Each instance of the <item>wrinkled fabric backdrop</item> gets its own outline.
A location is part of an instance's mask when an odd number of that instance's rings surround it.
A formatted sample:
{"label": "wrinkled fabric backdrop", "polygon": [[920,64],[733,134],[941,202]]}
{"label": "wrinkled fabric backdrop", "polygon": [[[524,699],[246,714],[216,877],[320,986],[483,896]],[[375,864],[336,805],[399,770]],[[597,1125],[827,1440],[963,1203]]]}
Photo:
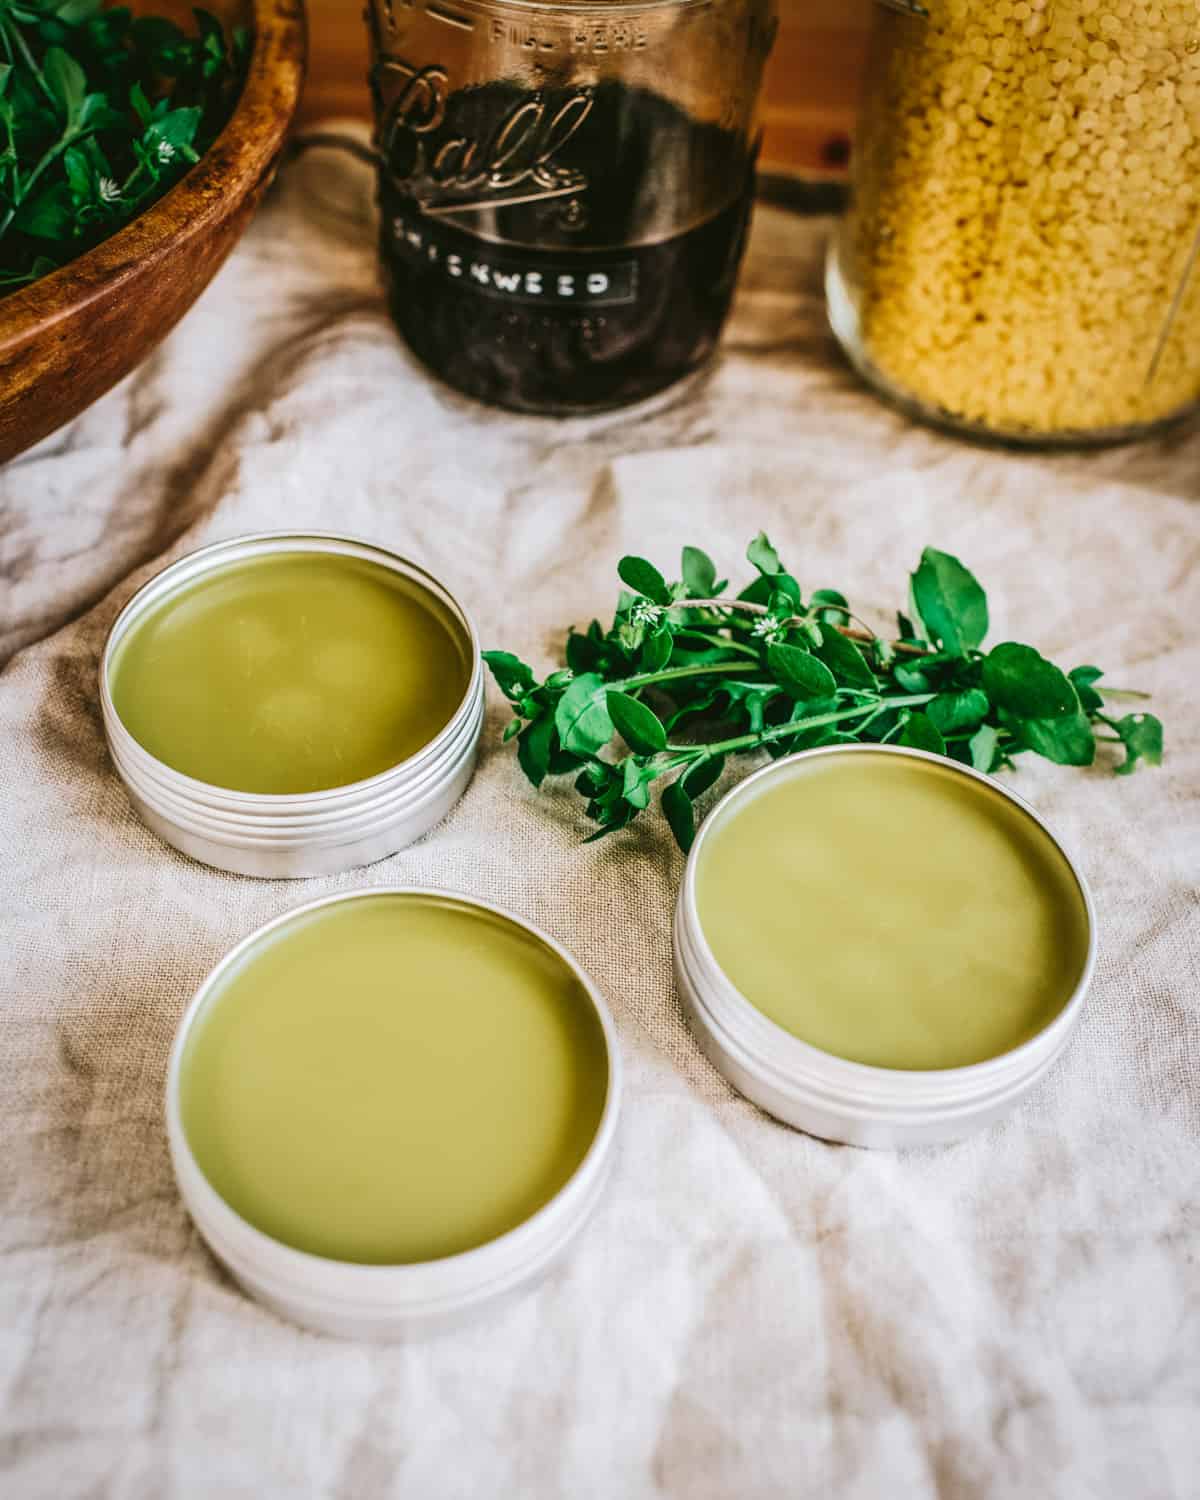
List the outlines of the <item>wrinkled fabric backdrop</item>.
{"label": "wrinkled fabric backdrop", "polygon": [[[836,357],[822,322],[820,254],[827,223],[762,208],[723,356],[711,377],[651,410],[559,423],[488,413],[427,380],[391,333],[375,278],[368,174],[323,151],[289,166],[250,235],[186,321],[135,375],[73,425],[0,475],[0,743],[0,1492],[9,1500],[568,1497],[572,1500],[1138,1497],[1153,1500],[1200,1495],[1200,1015],[1197,884],[1200,867],[1200,432],[1093,457],[1004,456],[914,429],[862,391]],[[138,824],[105,755],[96,692],[97,657],[118,607],[165,557],[248,529],[327,527],[367,535],[426,563],[469,603],[485,640],[550,666],[567,626],[613,607],[616,558],[635,549],[673,573],[681,543],[702,544],[735,573],[750,535],[764,526],[806,586],[841,585],[865,608],[895,606],[925,542],[958,553],[989,588],[996,640],[1010,635],[1153,692],[1169,736],[1165,769],[1128,778],[1023,763],[1016,780],[1079,854],[1101,914],[1100,967],[1077,1039],[1047,1079],[1007,1123],[954,1148],[888,1154],[833,1148],[778,1125],[738,1097],[708,1065],[683,1023],[669,968],[669,923],[682,860],[654,824],[588,848],[572,794],[534,795],[497,739],[505,714],[494,693],[479,775],[454,815],[419,845],[363,872],[298,884],[242,880],[188,863]],[[617,1170],[597,1218],[550,1281],[494,1319],[415,1347],[337,1343],[294,1330],[245,1299],[210,1259],[180,1205],[168,1163],[160,1103],[169,1044],[186,1001],[221,953],[257,924],[319,893],[386,883],[433,883],[497,899],[546,927],[579,957],[611,999],[630,1076]]]}

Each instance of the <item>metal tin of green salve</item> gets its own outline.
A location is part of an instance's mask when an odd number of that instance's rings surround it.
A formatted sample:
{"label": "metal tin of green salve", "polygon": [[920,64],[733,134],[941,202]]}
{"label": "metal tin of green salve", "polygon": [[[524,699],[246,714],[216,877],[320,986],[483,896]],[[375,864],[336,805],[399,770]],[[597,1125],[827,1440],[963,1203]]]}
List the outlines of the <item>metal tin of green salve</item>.
{"label": "metal tin of green salve", "polygon": [[[951,1142],[1001,1119],[1033,1088],[1063,1051],[1077,1026],[1096,961],[1096,916],[1090,892],[1078,866],[1035,810],[1000,781],[942,757],[905,747],[850,745],[815,749],[779,761],[757,772],[728,793],[708,816],[689,855],[674,919],[674,965],[684,1008],[703,1050],[740,1093],[780,1120],[821,1138],[858,1146],[895,1147]],[[1050,1023],[1023,1043],[992,1057],[963,1066],[911,1070],[866,1064],[821,1050],[774,1021],[742,995],[718,963],[704,933],[697,902],[697,870],[714,831],[764,789],[822,758],[866,755],[914,758],[989,788],[1038,829],[1064,862],[1077,888],[1087,942],[1077,982]]]}
{"label": "metal tin of green salve", "polygon": [[[464,793],[474,769],[484,714],[484,677],[478,637],[468,612],[442,583],[418,565],[373,542],[323,532],[273,532],[242,536],[205,547],[172,563],[144,585],[122,609],[108,636],[100,668],[100,700],[111,759],[141,817],[165,841],[192,858],[227,871],[265,878],[296,878],[338,873],[382,859],[424,835],[446,815]],[[112,698],[111,673],[115,655],[130,633],[154,611],[190,586],[238,563],[299,552],[357,559],[390,571],[430,596],[461,632],[469,684],[447,724],[423,747],[380,773],[346,785],[295,794],[245,792],[214,785],[178,771],[147,750],[124,725]]]}
{"label": "metal tin of green salve", "polygon": [[[287,1319],[334,1336],[390,1340],[439,1331],[493,1310],[543,1277],[576,1240],[601,1198],[613,1164],[622,1091],[622,1065],[614,1023],[601,993],[572,956],[547,933],[493,903],[451,892],[381,886],[327,897],[284,913],[237,944],[203,981],[182,1018],[170,1056],[165,1099],[167,1131],[174,1172],[184,1203],[211,1250],[248,1294]],[[395,1263],[361,1263],[300,1250],[258,1227],[229,1203],[208,1178],[188,1137],[183,1099],[189,1044],[210,1003],[237,993],[229,989],[265,942],[288,942],[296,923],[349,910],[355,903],[413,899],[449,903],[471,916],[511,926],[520,940],[543,950],[569,986],[573,1004],[583,1005],[603,1070],[596,1112],[589,1116],[587,1145],[561,1186],[510,1229],[471,1248],[437,1258]],[[423,1153],[433,1169],[444,1161],[436,1134],[413,1128],[401,1143],[404,1152]],[[449,1053],[419,1061],[439,1081],[461,1066]],[[375,1182],[372,1190],[398,1195],[388,1209],[403,1214],[406,1206],[398,1170],[396,1184]],[[253,1070],[254,1054],[237,1053],[231,1066]],[[341,1023],[346,1011],[336,993],[327,1012]],[[412,1003],[420,997],[397,988],[397,1004]],[[295,1167],[294,1182],[305,1182],[306,1158]],[[517,1116],[526,1102],[518,1090],[510,1106]],[[348,1180],[355,1181],[355,1163],[347,1162]],[[482,1115],[477,1125],[486,1131],[490,1115]],[[380,1052],[380,1066],[389,1067],[387,1051]]]}

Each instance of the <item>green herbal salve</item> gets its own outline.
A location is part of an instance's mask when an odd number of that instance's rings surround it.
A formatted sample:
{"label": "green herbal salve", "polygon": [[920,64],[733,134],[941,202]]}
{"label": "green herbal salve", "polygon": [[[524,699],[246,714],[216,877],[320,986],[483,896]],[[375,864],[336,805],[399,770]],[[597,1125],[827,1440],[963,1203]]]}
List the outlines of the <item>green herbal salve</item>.
{"label": "green herbal salve", "polygon": [[358,897],[301,914],[257,941],[205,1001],[187,1038],[180,1066],[180,1121],[196,1161],[213,1188],[242,1218],[288,1246],[341,1261],[378,1264],[420,1263],[472,1249],[519,1225],[549,1201],[577,1170],[598,1130],[609,1083],[603,1027],[582,984],[558,955],[517,924],[468,904],[423,894],[383,894]]}
{"label": "green herbal salve", "polygon": [[136,622],[116,649],[108,682],[118,717],[141,746],[175,770],[215,786],[246,793],[301,794],[348,785],[386,771],[424,747],[449,723],[465,694],[472,671],[468,635],[432,593],[380,564],[340,554],[298,551],[263,555],[223,566],[172,593]]}
{"label": "green herbal salve", "polygon": [[800,1039],[826,1052],[860,1063],[905,1070],[948,1069],[993,1058],[1032,1038],[1060,1013],[1083,975],[1089,943],[1088,912],[1067,860],[1039,825],[1000,793],[944,765],[882,752],[862,751],[801,761],[719,815],[702,846],[695,876],[699,924],[718,964],[739,992],[765,1015]]}

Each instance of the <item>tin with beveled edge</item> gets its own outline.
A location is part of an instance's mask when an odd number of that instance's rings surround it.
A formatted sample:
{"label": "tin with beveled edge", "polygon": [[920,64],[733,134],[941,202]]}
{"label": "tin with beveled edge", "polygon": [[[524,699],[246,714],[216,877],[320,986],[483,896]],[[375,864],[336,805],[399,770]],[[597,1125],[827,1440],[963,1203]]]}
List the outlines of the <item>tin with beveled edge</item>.
{"label": "tin with beveled edge", "polygon": [[[335,1336],[390,1341],[435,1333],[494,1311],[545,1277],[578,1238],[602,1197],[615,1157],[623,1072],[616,1028],[602,993],[574,957],[546,932],[496,903],[455,892],[413,887],[379,886],[324,897],[283,913],[241,940],[204,979],[181,1020],[171,1052],[165,1094],[167,1134],[174,1173],[185,1206],[210,1249],[246,1293],[281,1316],[310,1329]],[[602,1032],[607,1073],[604,1101],[591,1143],[573,1173],[551,1198],[518,1225],[476,1247],[429,1262],[366,1264],[336,1260],[293,1248],[254,1226],[223,1199],[205,1175],[186,1137],[181,1109],[181,1077],[188,1038],[225,977],[265,938],[316,909],[381,896],[435,897],[499,916],[534,938],[569,969],[591,1006]]]}
{"label": "tin with beveled edge", "polygon": [[[778,760],[734,787],[708,815],[689,854],[675,912],[673,938],[675,976],[686,1014],[704,1053],[739,1092],[777,1119],[822,1139],[854,1146],[891,1148],[950,1143],[1000,1120],[1026,1096],[1065,1049],[1078,1023],[1096,961],[1096,915],[1090,892],[1077,863],[1032,806],[997,779],[939,755],[907,747],[867,744],[818,747]],[[864,1064],[839,1057],[801,1040],[755,1007],[723,973],[703,934],[696,898],[696,873],[707,835],[742,802],[754,796],[766,780],[788,776],[798,761],[865,753],[906,756],[939,764],[994,790],[1039,827],[1063,858],[1077,886],[1086,918],[1088,941],[1083,971],[1061,1011],[1039,1032],[1012,1050],[980,1062],[946,1069],[904,1070]]]}
{"label": "tin with beveled edge", "polygon": [[[209,545],[170,564],[145,584],[121,610],[107,638],[100,668],[100,697],[107,744],[115,767],[143,821],[168,844],[199,862],[234,873],[264,878],[301,878],[339,873],[383,859],[421,837],[446,816],[465,791],[474,770],[485,710],[484,672],[478,637],[470,615],[444,585],[418,565],[375,543],[333,533],[280,531],[247,535]],[[372,778],[329,789],[297,794],[248,793],[212,785],[175,770],[145,749],[123,724],[112,698],[110,672],[117,648],[138,623],[173,594],[230,565],[265,555],[308,552],[360,559],[388,569],[422,588],[447,611],[460,631],[469,657],[469,682],[463,697],[448,723],[419,751]]]}

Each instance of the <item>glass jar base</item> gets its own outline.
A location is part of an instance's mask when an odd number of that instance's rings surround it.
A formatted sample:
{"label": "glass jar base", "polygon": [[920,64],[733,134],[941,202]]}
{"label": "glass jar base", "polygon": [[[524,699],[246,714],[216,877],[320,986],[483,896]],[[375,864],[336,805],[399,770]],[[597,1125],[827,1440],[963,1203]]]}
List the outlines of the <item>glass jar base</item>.
{"label": "glass jar base", "polygon": [[640,419],[676,402],[707,382],[716,368],[719,360],[719,346],[706,349],[693,364],[646,383],[633,393],[626,393],[591,402],[564,400],[527,400],[518,394],[491,389],[481,390],[473,380],[446,366],[408,337],[400,324],[395,297],[391,301],[392,320],[404,346],[423,370],[445,390],[485,408],[518,416],[561,421],[620,415]]}
{"label": "glass jar base", "polygon": [[1192,403],[1156,421],[1093,429],[1066,429],[1052,433],[1017,427],[1000,429],[956,415],[951,410],[930,404],[896,384],[874,362],[867,351],[854,298],[842,270],[835,236],[827,253],[825,279],[827,316],[831,331],[853,369],[875,393],[912,420],[981,445],[1011,449],[1051,451],[1078,451],[1119,446],[1157,436],[1178,428],[1200,412],[1200,403]]}

